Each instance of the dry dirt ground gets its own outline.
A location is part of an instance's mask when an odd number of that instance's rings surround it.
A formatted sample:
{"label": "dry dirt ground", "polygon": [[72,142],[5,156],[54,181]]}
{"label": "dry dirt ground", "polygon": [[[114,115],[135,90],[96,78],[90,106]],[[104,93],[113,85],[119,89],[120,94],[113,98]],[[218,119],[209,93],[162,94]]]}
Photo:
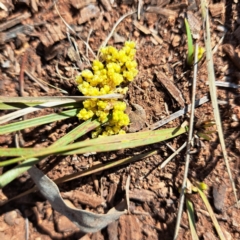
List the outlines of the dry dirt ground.
{"label": "dry dirt ground", "polygon": [[[33,193],[2,206],[0,210],[0,239],[30,239],[34,240],[61,239],[149,239],[172,239],[175,225],[179,202],[179,188],[182,182],[184,167],[184,150],[161,170],[160,164],[186,141],[188,135],[183,135],[170,141],[130,150],[85,156],[50,157],[37,166],[54,179],[88,168],[94,164],[122,158],[153,149],[158,150],[157,154],[126,166],[105,171],[60,185],[60,190],[75,207],[99,213],[103,213],[123,199],[125,195],[126,178],[130,175],[130,214],[124,216],[101,231],[91,234],[83,234],[65,217],[53,210],[48,202],[38,193]],[[0,7],[0,96],[58,96],[62,94],[59,88],[67,91],[67,95],[79,95],[74,78],[76,67],[82,69],[89,67],[83,56],[92,61],[94,57],[86,48],[82,40],[87,41],[95,53],[106,38],[119,18],[138,7],[138,1],[124,0],[120,1],[108,0],[62,0],[56,1],[57,10],[52,1],[44,0],[2,0]],[[131,84],[126,99],[133,111],[135,102],[144,109],[147,116],[143,123],[138,125],[133,131],[138,131],[170,115],[191,102],[191,91],[193,72],[186,64],[187,46],[184,19],[186,12],[199,38],[199,45],[203,46],[203,35],[201,27],[200,1],[156,0],[142,0],[139,21],[136,13],[125,18],[118,26],[108,44],[120,48],[125,40],[131,39],[137,43],[137,58],[139,74]],[[215,212],[226,239],[240,239],[240,211],[234,205],[234,197],[222,155],[217,135],[213,132],[210,141],[202,140],[204,147],[198,149],[191,157],[189,178],[204,182],[210,187],[206,193]],[[239,84],[240,74],[239,54],[240,32],[239,1],[220,1],[209,1],[211,27],[212,45],[215,49],[214,58],[216,77],[218,81]],[[238,192],[240,191],[240,150],[239,129],[240,111],[239,90],[235,88],[218,87],[218,98],[221,102],[220,109],[230,164]],[[48,146],[80,123],[76,117],[66,120],[21,131],[23,147]],[[200,239],[218,239],[205,207],[198,195],[191,196],[196,212],[197,232]],[[33,187],[33,182],[26,172],[1,191],[1,199],[13,197]],[[200,62],[197,83],[197,99],[208,94],[206,63],[204,59]],[[195,110],[196,121],[202,122],[213,119],[211,103],[207,102]],[[191,239],[186,211],[184,210],[178,239]],[[14,134],[0,136],[1,147],[15,147]],[[70,33],[74,38],[81,54],[82,62],[74,52],[67,38]],[[177,126],[190,119],[187,114],[163,126],[165,128]],[[51,113],[56,110],[50,109],[26,116],[30,118]],[[59,16],[57,8],[63,18],[78,35],[74,37]],[[34,78],[41,79],[57,88],[37,83]],[[175,87],[179,92],[175,93],[170,90]],[[2,168],[1,173],[6,172],[7,168]],[[1,115],[7,114],[2,110]]]}

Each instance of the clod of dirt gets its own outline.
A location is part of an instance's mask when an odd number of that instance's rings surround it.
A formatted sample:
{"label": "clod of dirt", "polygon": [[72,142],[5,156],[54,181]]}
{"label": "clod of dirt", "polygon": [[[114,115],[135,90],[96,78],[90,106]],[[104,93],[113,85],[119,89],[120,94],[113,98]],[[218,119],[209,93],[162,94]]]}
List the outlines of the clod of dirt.
{"label": "clod of dirt", "polygon": [[141,223],[136,216],[132,215],[123,215],[119,220],[119,240],[133,239],[136,240],[142,240],[143,238],[141,230]]}
{"label": "clod of dirt", "polygon": [[227,185],[223,184],[219,186],[213,186],[213,192],[214,206],[216,211],[222,213],[224,205],[224,202],[226,194],[226,186]]}
{"label": "clod of dirt", "polygon": [[219,16],[223,16],[225,12],[225,7],[224,2],[220,2],[222,3],[211,4],[209,5],[209,9],[212,16],[214,17]]}
{"label": "clod of dirt", "polygon": [[172,46],[175,47],[179,46],[181,41],[181,36],[179,35],[174,35],[173,39],[172,40]]}
{"label": "clod of dirt", "polygon": [[91,3],[96,3],[96,0],[83,0],[85,1],[81,0],[70,0],[70,3],[74,8],[79,9],[80,9],[86,6]]}
{"label": "clod of dirt", "polygon": [[129,115],[130,121],[131,122],[129,128],[128,127],[128,132],[132,133],[140,130],[145,126],[146,120],[146,115],[145,111],[140,105],[136,104],[132,104],[136,110],[134,111],[130,111]]}
{"label": "clod of dirt", "polygon": [[156,196],[153,192],[148,190],[142,189],[134,189],[133,191],[129,191],[129,198],[132,199],[142,202],[149,202],[153,201],[153,200]]}
{"label": "clod of dirt", "polygon": [[111,240],[118,240],[118,221],[116,221],[112,222],[112,223],[108,225],[107,229],[108,235],[108,239]]}
{"label": "clod of dirt", "polygon": [[66,217],[64,216],[60,216],[57,220],[56,225],[59,232],[68,232],[79,231],[79,228],[72,222]]}
{"label": "clod of dirt", "polygon": [[96,6],[92,4],[89,5],[81,10],[80,13],[81,17],[78,19],[78,23],[79,25],[84,23],[93,18],[95,18],[99,16],[100,14],[100,9]]}
{"label": "clod of dirt", "polygon": [[203,238],[205,240],[216,240],[216,238],[213,233],[209,232],[205,232],[207,233],[204,233]]}

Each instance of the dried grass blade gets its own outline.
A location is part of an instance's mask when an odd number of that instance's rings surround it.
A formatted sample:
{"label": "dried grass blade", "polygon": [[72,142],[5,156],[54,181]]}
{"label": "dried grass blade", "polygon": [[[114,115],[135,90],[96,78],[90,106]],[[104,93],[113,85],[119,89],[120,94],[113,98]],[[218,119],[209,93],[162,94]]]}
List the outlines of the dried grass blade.
{"label": "dried grass blade", "polygon": [[97,57],[98,57],[100,53],[100,49],[106,46],[108,42],[112,36],[116,28],[121,22],[122,20],[130,15],[131,15],[137,12],[136,10],[128,13],[127,13],[120,17],[113,27],[107,38],[106,38],[100,47],[98,51]]}
{"label": "dried grass blade", "polygon": [[46,116],[38,117],[33,119],[29,119],[27,120],[14,123],[12,123],[2,126],[0,126],[0,135],[10,133],[16,131],[21,130],[32,127],[38,126],[44,124],[50,123],[51,122],[58,121],[72,117],[75,117],[79,110],[80,109],[70,109],[72,110],[67,110],[60,113],[56,113],[47,115]]}
{"label": "dried grass blade", "polygon": [[239,209],[240,207],[239,203],[238,205],[238,200],[237,193],[235,185],[230,168],[228,160],[228,156],[224,139],[219,110],[217,99],[217,95],[215,83],[215,75],[213,62],[211,44],[210,26],[209,19],[207,4],[205,0],[201,0],[202,15],[203,21],[204,32],[204,36],[206,52],[206,58],[208,74],[208,77],[210,92],[214,115],[218,134],[223,154],[224,159],[233,190],[236,202],[238,206]]}
{"label": "dried grass blade", "polygon": [[112,98],[116,99],[120,99],[124,98],[124,95],[120,94],[116,94],[112,93],[114,94],[110,94],[95,96],[51,96],[31,97],[8,97],[0,96],[0,103],[39,103],[56,102],[60,102],[61,104],[70,102],[70,101],[74,102],[83,101],[87,99],[112,99]]}
{"label": "dried grass blade", "polygon": [[[187,148],[186,152],[185,163],[184,176],[182,184],[180,198],[180,202],[178,210],[178,214],[177,217],[175,230],[174,235],[174,239],[177,239],[178,235],[178,231],[179,231],[182,214],[184,201],[185,197],[185,192],[187,180],[188,173],[190,161],[190,154],[191,144],[193,136],[193,132],[194,116],[195,105],[193,104],[192,104],[191,107],[191,113],[189,127],[188,137]],[[195,102],[196,90],[197,72],[198,52],[198,47],[197,43],[195,48],[194,65],[194,73],[192,89],[192,102],[193,103]]]}
{"label": "dried grass blade", "polygon": [[[168,129],[164,129],[155,131],[150,131],[135,133],[120,135],[104,137],[71,144],[67,146],[60,146],[37,149],[31,148],[26,149],[21,151],[27,151],[27,155],[24,155],[20,157],[12,159],[2,162],[0,162],[0,166],[4,166],[22,161],[26,159],[32,158],[36,157],[47,156],[51,154],[57,154],[64,155],[85,153],[92,152],[98,152],[113,151],[125,148],[132,148],[145,145],[151,144],[169,139],[184,133],[187,131],[183,128],[172,128]],[[10,153],[13,149],[9,149]],[[1,152],[0,156],[3,156]]]}
{"label": "dried grass blade", "polygon": [[32,107],[28,107],[23,109],[18,110],[8,114],[1,117],[0,118],[0,124],[2,124],[8,122],[12,120],[23,116],[33,112],[41,110],[45,108],[53,107],[60,104],[58,103],[60,102],[48,102],[46,103]]}
{"label": "dried grass blade", "polygon": [[[74,141],[80,137],[86,134],[87,132],[92,130],[99,126],[101,124],[97,121],[92,121],[88,120],[72,130],[54,143],[49,147],[60,146],[64,146]],[[9,170],[0,176],[0,188],[3,188],[21,174],[28,170],[35,164],[43,159],[44,158],[30,158],[21,163],[15,167]],[[1,149],[3,150],[3,154],[7,154],[6,153],[5,149]],[[19,156],[23,155],[21,151],[17,154],[21,154]],[[8,151],[8,155],[10,153],[12,156],[12,153]],[[18,151],[18,148],[14,149]]]}
{"label": "dried grass blade", "polygon": [[[24,103],[16,103],[18,102],[10,103],[1,103],[0,101],[0,110],[14,110],[23,109],[28,107],[32,107],[40,104],[42,104],[38,102]],[[58,103],[60,104],[54,107],[55,108],[79,108],[80,104],[79,102],[72,102],[68,103]]]}

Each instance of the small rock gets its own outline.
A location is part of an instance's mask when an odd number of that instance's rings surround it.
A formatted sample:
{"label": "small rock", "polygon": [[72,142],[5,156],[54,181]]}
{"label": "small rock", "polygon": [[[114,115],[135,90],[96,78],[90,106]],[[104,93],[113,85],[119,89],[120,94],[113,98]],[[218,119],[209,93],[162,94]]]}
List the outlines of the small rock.
{"label": "small rock", "polygon": [[136,29],[133,33],[134,37],[139,37],[140,35],[139,31],[136,31]]}
{"label": "small rock", "polygon": [[57,220],[57,228],[59,232],[68,232],[77,231],[80,229],[77,226],[66,217],[64,216],[60,216]]}
{"label": "small rock", "polygon": [[82,237],[78,240],[91,240],[89,232],[88,234],[86,234]]}
{"label": "small rock", "polygon": [[207,232],[203,234],[203,239],[206,240],[215,240],[216,238],[213,233],[209,232]]}
{"label": "small rock", "polygon": [[129,191],[129,198],[135,200],[142,202],[151,202],[156,197],[155,193],[154,193],[151,191],[143,189],[134,189],[133,191]]}
{"label": "small rock", "polygon": [[224,202],[226,194],[226,185],[224,184],[219,185],[221,186],[216,186],[216,184],[213,188],[213,193],[214,205],[215,209],[217,212],[222,213],[224,205]]}
{"label": "small rock", "polygon": [[[6,231],[9,227],[5,222],[1,222],[0,227],[0,232]],[[1,239],[2,239],[4,238],[0,238]]]}
{"label": "small rock", "polygon": [[166,199],[166,203],[169,208],[173,203],[174,203],[172,199]]}
{"label": "small rock", "polygon": [[173,38],[172,42],[172,46],[175,47],[179,46],[181,40],[181,36],[179,35],[175,35]]}
{"label": "small rock", "polygon": [[139,240],[143,239],[142,230],[141,231],[142,225],[142,224],[136,216],[132,215],[124,215],[120,217],[119,222],[119,229],[118,227],[119,233],[119,240],[123,240],[130,239]]}
{"label": "small rock", "polygon": [[233,239],[230,233],[227,231],[222,227],[221,227],[223,234],[224,235],[226,240],[233,240]]}
{"label": "small rock", "polygon": [[96,3],[96,0],[81,1],[71,0],[69,1],[72,6],[77,9],[80,9],[91,3]]}
{"label": "small rock", "polygon": [[114,42],[117,43],[122,43],[126,41],[126,39],[122,36],[115,32],[113,35],[114,39]]}
{"label": "small rock", "polygon": [[78,24],[80,25],[88,21],[93,18],[97,18],[100,14],[100,9],[96,6],[93,4],[89,4],[87,7],[83,8],[80,12],[81,17],[78,20]]}
{"label": "small rock", "polygon": [[15,220],[17,217],[17,213],[14,209],[13,211],[6,213],[4,217],[4,220],[8,225],[13,226],[15,224]]}
{"label": "small rock", "polygon": [[165,221],[166,219],[166,213],[164,209],[162,207],[161,209],[157,211],[157,215],[160,221]]}
{"label": "small rock", "polygon": [[104,238],[101,232],[102,231],[100,231],[93,233],[93,234],[91,238],[91,240],[104,240]]}
{"label": "small rock", "polygon": [[111,240],[118,240],[118,221],[113,221],[115,222],[110,223],[107,228],[108,235],[108,239]]}
{"label": "small rock", "polygon": [[149,86],[149,82],[148,81],[144,81],[141,86],[143,89],[147,89]]}

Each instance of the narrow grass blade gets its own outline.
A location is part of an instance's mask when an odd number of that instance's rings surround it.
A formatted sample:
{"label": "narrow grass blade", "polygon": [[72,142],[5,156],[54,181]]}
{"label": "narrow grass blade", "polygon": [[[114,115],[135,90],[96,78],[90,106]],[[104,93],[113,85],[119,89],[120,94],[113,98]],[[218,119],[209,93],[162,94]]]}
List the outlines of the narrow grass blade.
{"label": "narrow grass blade", "polygon": [[187,19],[185,18],[184,18],[186,30],[187,36],[188,53],[187,59],[187,63],[190,67],[193,63],[194,51],[194,47],[193,43],[192,36],[189,24]]}
{"label": "narrow grass blade", "polygon": [[[225,143],[224,138],[219,110],[217,99],[217,93],[215,83],[215,75],[213,61],[211,45],[210,25],[209,20],[208,5],[205,0],[201,0],[202,15],[203,21],[205,46],[206,50],[206,60],[207,64],[208,76],[209,86],[214,115],[217,129],[220,142],[224,158],[228,173],[231,183],[235,198],[237,204],[238,202],[237,192],[230,168],[228,160],[228,156]],[[237,208],[240,208],[239,204]]]}
{"label": "narrow grass blade", "polygon": [[140,137],[139,139],[135,139],[130,141],[126,140],[121,142],[122,143],[117,142],[109,144],[102,144],[85,147],[81,149],[76,149],[72,151],[68,151],[62,154],[66,155],[81,154],[91,152],[105,152],[118,150],[127,148],[131,148],[148,145],[151,144],[167,140],[186,132],[183,128],[174,133],[173,129],[169,129],[169,132],[165,132],[164,134],[158,134],[154,135],[149,133],[149,139],[144,138]]}
{"label": "narrow grass blade", "polygon": [[[151,144],[169,139],[177,136],[186,132],[185,128],[171,128],[167,129],[164,129],[156,131],[150,131],[120,135],[104,137],[85,141],[68,145],[69,146],[62,146],[50,147],[42,149],[38,148],[37,149],[31,148],[23,150],[24,149],[18,150],[16,148],[14,152],[21,151],[27,153],[27,155],[23,156],[13,159],[2,162],[0,162],[0,166],[6,166],[10,164],[16,163],[23,160],[35,157],[47,156],[51,154],[59,154],[64,155],[85,153],[92,152],[99,152],[112,151],[121,149],[126,148],[131,148]],[[14,149],[5,149],[10,152],[14,150]],[[4,156],[1,151],[0,156]]]}
{"label": "narrow grass blade", "polygon": [[198,188],[198,191],[206,207],[211,218],[215,228],[217,232],[220,239],[221,240],[225,240],[225,238],[221,229],[216,218],[209,202],[206,196],[202,190]]}
{"label": "narrow grass blade", "polygon": [[45,108],[54,107],[60,104],[57,102],[48,102],[46,103],[32,107],[29,107],[12,112],[1,117],[0,118],[0,124],[2,124],[8,122],[12,120],[23,116],[30,113],[41,110]]}
{"label": "narrow grass blade", "polygon": [[6,125],[0,126],[0,135],[9,133],[20,130],[45,124],[66,119],[71,117],[75,117],[77,114],[79,110],[80,109],[70,109],[72,110],[67,110],[60,113],[56,113],[47,115],[46,116],[38,117],[33,119],[29,119],[27,120],[14,123],[11,123]]}
{"label": "narrow grass blade", "polygon": [[188,218],[190,227],[191,235],[193,240],[199,240],[198,235],[197,237],[196,227],[194,214],[194,210],[192,202],[187,198],[186,199],[186,203]]}
{"label": "narrow grass blade", "polygon": [[65,103],[71,102],[75,102],[82,101],[88,99],[97,99],[95,98],[102,99],[120,99],[124,98],[124,95],[120,94],[118,94],[112,93],[114,94],[110,94],[95,96],[52,96],[32,97],[8,97],[0,96],[0,103],[36,103],[41,104],[49,102],[58,102],[62,104]]}
{"label": "narrow grass blade", "polygon": [[[92,167],[88,169],[65,176],[61,178],[56,179],[54,182],[57,184],[70,181],[76,179],[86,176],[88,176],[92,174],[116,167],[128,164],[139,160],[144,158],[149,157],[155,154],[159,151],[155,150],[153,151],[152,151],[123,159],[110,162],[106,163],[102,164],[104,163],[97,164]],[[14,197],[3,203],[0,203],[0,206],[9,202],[17,199],[33,192],[37,190],[36,186]]]}
{"label": "narrow grass blade", "polygon": [[[39,102],[25,103],[1,103],[0,101],[0,110],[14,110],[23,109],[28,107],[32,107],[40,104]],[[53,107],[56,108],[79,108],[81,103],[77,102],[73,102],[71,103],[61,103],[58,105]]]}
{"label": "narrow grass blade", "polygon": [[[101,124],[97,121],[92,121],[88,120],[72,130],[54,143],[50,147],[60,146],[64,146],[73,141],[84,135],[88,132],[94,129],[100,125]],[[35,164],[43,159],[44,158],[30,158],[21,163],[15,167],[9,170],[0,176],[0,188],[3,188],[21,174],[28,170]]]}

